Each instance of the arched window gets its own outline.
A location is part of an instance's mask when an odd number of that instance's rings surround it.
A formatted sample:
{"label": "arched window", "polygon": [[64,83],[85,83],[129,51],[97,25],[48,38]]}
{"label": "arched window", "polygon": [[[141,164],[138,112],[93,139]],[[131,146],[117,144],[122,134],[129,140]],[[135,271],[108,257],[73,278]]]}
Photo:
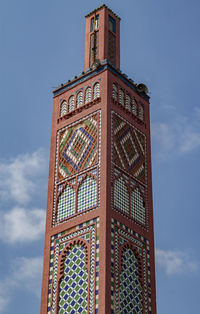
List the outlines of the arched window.
{"label": "arched window", "polygon": [[81,90],[77,95],[77,108],[81,107],[83,104],[83,93]]}
{"label": "arched window", "polygon": [[59,288],[59,300],[58,313],[88,313],[88,284],[89,286],[88,279],[88,270],[86,266],[86,253],[85,249],[82,245],[77,243],[72,246],[68,251],[65,258],[64,265],[64,273],[63,277],[60,281]]}
{"label": "arched window", "polygon": [[91,89],[92,88],[88,87],[85,92],[85,102],[86,104],[90,102],[91,102],[92,95],[91,94]]}
{"label": "arched window", "polygon": [[97,82],[94,86],[93,99],[95,99],[99,97],[100,97],[100,84],[98,83]]}
{"label": "arched window", "polygon": [[117,87],[114,83],[113,85],[112,94],[113,99],[117,101],[118,96],[118,92]]}
{"label": "arched window", "polygon": [[68,185],[67,184],[65,188],[58,198],[57,209],[57,221],[60,221],[66,218],[75,214],[75,192],[73,188]]}
{"label": "arched window", "polygon": [[119,102],[123,107],[124,105],[124,92],[121,88],[119,91]]}
{"label": "arched window", "polygon": [[126,99],[125,106],[128,111],[131,111],[130,96],[128,95],[126,95]]}
{"label": "arched window", "polygon": [[124,212],[129,215],[129,195],[127,187],[122,177],[121,177],[117,179],[114,184],[114,206],[118,209]]}
{"label": "arched window", "polygon": [[63,101],[60,108],[60,115],[61,117],[65,115],[67,112],[67,105],[66,101]]}
{"label": "arched window", "polygon": [[72,96],[70,96],[69,101],[69,112],[73,111],[75,108],[75,98],[72,94]]}
{"label": "arched window", "polygon": [[136,117],[137,115],[137,103],[134,97],[132,100],[132,112]]}
{"label": "arched window", "polygon": [[145,206],[143,198],[141,193],[139,189],[140,188],[135,188],[133,192],[132,190],[131,197],[131,214],[132,218],[133,218],[139,222],[143,224],[145,224]]}
{"label": "arched window", "polygon": [[132,249],[128,247],[124,250],[121,259],[122,257],[122,270],[120,274],[120,290],[119,295],[120,301],[119,299],[120,307],[120,314],[133,313],[142,313],[143,309],[142,302],[142,288],[141,283],[139,277],[139,268],[138,261]]}
{"label": "arched window", "polygon": [[139,117],[143,122],[144,118],[144,110],[141,104],[139,107]]}
{"label": "arched window", "polygon": [[91,208],[97,205],[97,185],[96,180],[90,177],[86,177],[82,182],[78,190],[78,212],[80,212]]}

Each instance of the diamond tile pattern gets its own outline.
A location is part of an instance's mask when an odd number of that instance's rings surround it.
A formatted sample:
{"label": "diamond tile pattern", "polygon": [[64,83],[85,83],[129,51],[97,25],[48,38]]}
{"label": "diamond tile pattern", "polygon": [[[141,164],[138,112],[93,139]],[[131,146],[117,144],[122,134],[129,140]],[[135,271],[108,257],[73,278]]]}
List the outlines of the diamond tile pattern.
{"label": "diamond tile pattern", "polygon": [[142,289],[141,284],[139,280],[138,266],[138,262],[135,256],[133,251],[129,248],[127,248],[124,253],[122,257],[122,271],[120,275],[120,314],[138,313],[142,313]]}
{"label": "diamond tile pattern", "polygon": [[87,309],[88,299],[88,271],[86,267],[85,260],[85,249],[81,245],[75,244],[69,251],[66,256],[65,264],[64,269],[64,278],[60,281],[59,302],[59,314],[71,313],[72,314],[81,313],[86,314],[88,313]]}
{"label": "diamond tile pattern", "polygon": [[145,138],[143,134],[138,131],[133,127],[127,123],[122,120],[118,115],[114,115],[114,119],[113,123],[114,129],[114,144],[113,153],[114,163],[118,166],[125,170],[140,180],[145,182]]}
{"label": "diamond tile pattern", "polygon": [[[93,313],[98,314],[99,282],[99,218],[94,218],[94,219],[73,227],[51,237],[51,247],[49,271],[49,278],[48,301],[47,314],[66,313]],[[80,240],[83,239],[88,242],[90,248],[88,258],[90,267],[88,277],[88,271],[85,267],[85,250],[78,241],[74,244],[67,254],[64,263],[64,276],[61,280],[58,288],[59,257],[62,253],[63,249],[74,239]],[[60,292],[60,296],[57,305],[57,300],[58,292]]]}
{"label": "diamond tile pattern", "polygon": [[58,199],[57,212],[57,221],[60,221],[66,218],[75,214],[75,190],[69,186],[67,185],[64,190],[61,194]]}
{"label": "diamond tile pattern", "polygon": [[[115,219],[111,218],[111,223],[111,314],[124,313],[130,314],[134,313],[141,314],[141,313],[148,314],[152,314],[151,301],[151,284],[150,277],[151,272],[150,265],[150,248],[149,241],[142,236]],[[122,248],[126,243],[134,247],[137,251],[140,257],[140,265],[142,265],[143,272],[142,278],[139,278],[138,271],[139,265],[134,250],[129,246]],[[123,266],[120,269],[119,265]],[[123,251],[121,255],[121,248]],[[142,282],[138,279],[142,279]]]}
{"label": "diamond tile pattern", "polygon": [[60,134],[59,159],[59,180],[61,180],[80,171],[84,170],[89,167],[94,165],[97,161],[97,148],[98,118],[98,114],[96,114],[75,125],[70,127],[65,128]]}

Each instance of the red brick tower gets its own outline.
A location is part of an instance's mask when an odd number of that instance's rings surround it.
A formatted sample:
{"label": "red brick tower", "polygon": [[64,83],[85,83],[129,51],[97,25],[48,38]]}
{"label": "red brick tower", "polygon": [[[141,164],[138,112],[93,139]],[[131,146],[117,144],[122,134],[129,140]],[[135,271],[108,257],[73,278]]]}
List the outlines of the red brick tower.
{"label": "red brick tower", "polygon": [[54,90],[52,129],[46,229],[41,309],[41,314],[88,313],[125,313],[156,314],[154,250],[150,135],[149,100],[145,84],[136,84],[120,71],[120,18],[106,6],[104,4],[86,16],[85,61],[84,72],[67,83]]}

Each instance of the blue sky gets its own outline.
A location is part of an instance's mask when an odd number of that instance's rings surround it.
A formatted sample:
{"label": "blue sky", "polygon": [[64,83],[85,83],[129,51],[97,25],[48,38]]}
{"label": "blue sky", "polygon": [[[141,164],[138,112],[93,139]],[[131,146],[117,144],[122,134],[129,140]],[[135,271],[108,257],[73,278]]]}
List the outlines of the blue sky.
{"label": "blue sky", "polygon": [[[0,122],[1,151],[0,162],[0,244],[1,251],[0,268],[0,313],[31,314],[39,313],[46,202],[52,107],[52,92],[53,88],[80,73],[83,69],[84,51],[84,15],[103,3],[95,0],[75,1],[59,0],[28,1],[22,0],[8,0],[0,2],[0,89],[1,93]],[[200,216],[198,205],[199,201],[200,113],[200,106],[198,94],[199,85],[200,53],[199,33],[200,29],[200,3],[196,0],[156,0],[152,1],[146,0],[139,1],[131,0],[107,0],[106,4],[121,17],[121,70],[137,82],[144,82],[150,90],[151,102],[152,155],[156,256],[157,304],[158,314],[195,314],[199,312],[200,280],[199,224]]]}

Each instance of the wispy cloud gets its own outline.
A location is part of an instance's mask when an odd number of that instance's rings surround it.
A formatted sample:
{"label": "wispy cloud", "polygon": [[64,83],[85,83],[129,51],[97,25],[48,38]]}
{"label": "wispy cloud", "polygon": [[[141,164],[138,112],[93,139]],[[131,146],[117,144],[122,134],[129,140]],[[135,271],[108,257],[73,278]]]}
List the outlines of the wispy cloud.
{"label": "wispy cloud", "polygon": [[12,295],[14,294],[15,290],[23,290],[30,291],[32,295],[34,294],[38,297],[40,297],[41,285],[42,269],[43,261],[42,257],[38,257],[30,258],[21,257],[16,259],[11,265],[10,271],[7,277],[2,281],[0,281],[0,313],[4,313],[6,307],[12,299]]}
{"label": "wispy cloud", "polygon": [[19,207],[15,207],[9,211],[5,213],[1,213],[0,222],[0,235],[2,240],[7,242],[11,244],[20,243],[26,243],[40,239],[44,233],[45,227],[45,210],[39,209],[27,209]]}
{"label": "wispy cloud", "polygon": [[157,266],[163,269],[167,275],[180,274],[184,273],[185,272],[195,272],[197,271],[199,267],[199,263],[191,258],[191,254],[187,253],[189,252],[185,252],[174,250],[169,250],[165,251],[160,249],[156,249],[156,260]]}
{"label": "wispy cloud", "polygon": [[159,158],[166,159],[170,157],[170,156],[181,155],[188,153],[200,147],[200,130],[199,123],[196,122],[199,120],[197,113],[193,118],[190,118],[174,114],[176,115],[168,121],[153,123],[151,132],[152,130],[153,145],[158,154]]}
{"label": "wispy cloud", "polygon": [[37,150],[31,154],[18,155],[15,159],[11,159],[7,161],[0,161],[0,198],[5,201],[6,200],[12,200],[20,204],[27,204],[30,200],[32,196],[40,190],[41,186],[41,178],[46,172],[48,165],[48,160],[45,153],[41,150]]}

